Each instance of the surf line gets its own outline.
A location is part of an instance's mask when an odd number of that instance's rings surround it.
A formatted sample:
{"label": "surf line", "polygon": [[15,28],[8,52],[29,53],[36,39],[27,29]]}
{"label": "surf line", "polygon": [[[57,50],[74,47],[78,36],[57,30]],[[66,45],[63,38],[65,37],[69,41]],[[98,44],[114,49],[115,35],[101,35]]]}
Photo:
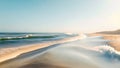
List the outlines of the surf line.
{"label": "surf line", "polygon": [[72,37],[59,40],[55,41],[50,41],[42,43],[29,45],[30,46],[25,45],[27,46],[22,46],[18,47],[8,48],[0,49],[0,63],[1,63],[8,60],[12,59],[24,53],[26,53],[39,49],[43,48],[57,44],[65,43],[75,41],[81,38],[80,36],[74,36],[76,37]]}

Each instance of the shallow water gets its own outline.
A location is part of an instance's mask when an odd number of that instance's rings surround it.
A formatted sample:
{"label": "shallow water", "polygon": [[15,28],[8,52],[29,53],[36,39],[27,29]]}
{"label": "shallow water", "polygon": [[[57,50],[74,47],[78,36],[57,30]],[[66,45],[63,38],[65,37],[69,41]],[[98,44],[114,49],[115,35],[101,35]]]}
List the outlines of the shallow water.
{"label": "shallow water", "polygon": [[[58,39],[59,43],[54,44],[51,46],[50,46],[40,49],[23,54],[15,58],[4,62],[0,64],[0,68],[10,68],[8,67],[17,68],[35,68],[33,67],[40,68],[120,68],[120,52],[117,51],[109,45],[110,40],[106,40],[101,36],[93,36],[91,37],[86,36],[73,40],[72,38],[72,41],[66,42],[63,43],[63,41],[67,41],[62,39],[62,43]],[[81,36],[83,36],[82,34]]]}

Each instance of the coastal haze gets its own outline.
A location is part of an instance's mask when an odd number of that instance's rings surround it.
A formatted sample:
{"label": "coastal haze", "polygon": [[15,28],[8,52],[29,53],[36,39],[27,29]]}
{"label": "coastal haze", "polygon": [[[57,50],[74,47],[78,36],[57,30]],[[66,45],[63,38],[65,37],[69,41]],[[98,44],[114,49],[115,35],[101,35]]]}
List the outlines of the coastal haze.
{"label": "coastal haze", "polygon": [[0,3],[0,57],[0,68],[54,68],[120,68],[120,7],[120,0],[66,0],[14,0],[1,0]]}

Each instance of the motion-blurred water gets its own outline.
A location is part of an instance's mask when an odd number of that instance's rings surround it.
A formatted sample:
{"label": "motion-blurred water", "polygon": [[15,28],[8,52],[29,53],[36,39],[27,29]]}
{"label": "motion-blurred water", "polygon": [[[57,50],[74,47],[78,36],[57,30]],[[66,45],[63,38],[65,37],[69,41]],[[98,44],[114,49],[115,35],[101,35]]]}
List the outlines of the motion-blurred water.
{"label": "motion-blurred water", "polygon": [[25,45],[27,44],[30,44],[39,43],[47,41],[57,40],[65,38],[72,36],[73,35],[69,35],[64,33],[0,33],[0,46],[1,48],[6,47],[10,47],[14,46],[12,47]]}
{"label": "motion-blurred water", "polygon": [[[14,59],[4,63],[0,64],[0,67],[3,68],[8,68],[11,66],[14,68],[34,68],[34,66],[37,68],[41,68],[42,65],[42,68],[56,68],[56,66],[58,66],[57,68],[120,68],[120,52],[116,50],[108,44],[112,40],[107,40],[102,37],[104,36],[92,36],[90,37],[84,34],[78,36],[78,34],[73,34],[57,33],[47,34],[41,33],[37,34],[27,33],[19,34],[19,32],[16,36],[16,34],[1,34],[1,40],[0,45],[1,43],[1,48],[10,45],[4,44],[10,42],[11,45],[14,44],[17,46],[16,44],[23,43],[26,44],[27,41],[27,45],[28,44],[32,43],[45,42],[45,44],[49,45],[49,43],[45,41],[54,41],[54,45],[50,46],[41,49],[30,51],[32,52],[25,53],[24,50],[25,52],[24,48],[28,48],[32,49],[32,47],[30,46],[21,48],[23,51],[22,55],[15,57],[14,58]],[[68,40],[69,40],[70,37],[73,40],[66,43],[63,43]],[[4,49],[3,53],[7,53],[7,52],[9,49],[9,48],[5,50]],[[11,41],[13,41],[16,43],[11,43]],[[18,48],[16,48],[16,50],[21,50]],[[10,49],[12,50],[14,50],[14,48]],[[77,39],[73,39],[77,37]],[[68,38],[67,40],[64,38]],[[9,57],[10,56],[6,57],[9,58]],[[19,64],[17,63],[18,61],[19,63]],[[35,46],[37,45],[32,45]],[[6,42],[4,43],[2,42]],[[15,54],[17,54],[16,52]],[[56,41],[57,40],[59,41]],[[21,41],[23,42],[20,42]],[[31,42],[32,41],[34,42]],[[52,66],[54,67],[51,67]]]}

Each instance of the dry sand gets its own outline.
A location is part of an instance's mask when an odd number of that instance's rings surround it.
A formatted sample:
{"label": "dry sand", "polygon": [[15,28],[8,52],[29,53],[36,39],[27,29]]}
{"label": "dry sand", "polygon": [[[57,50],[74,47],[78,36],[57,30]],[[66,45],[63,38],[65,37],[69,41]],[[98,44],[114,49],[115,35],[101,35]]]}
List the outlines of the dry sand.
{"label": "dry sand", "polygon": [[98,33],[100,34],[89,34],[92,36],[102,36],[106,39],[111,41],[110,42],[109,44],[114,48],[119,51],[120,51],[120,34],[102,34]]}

